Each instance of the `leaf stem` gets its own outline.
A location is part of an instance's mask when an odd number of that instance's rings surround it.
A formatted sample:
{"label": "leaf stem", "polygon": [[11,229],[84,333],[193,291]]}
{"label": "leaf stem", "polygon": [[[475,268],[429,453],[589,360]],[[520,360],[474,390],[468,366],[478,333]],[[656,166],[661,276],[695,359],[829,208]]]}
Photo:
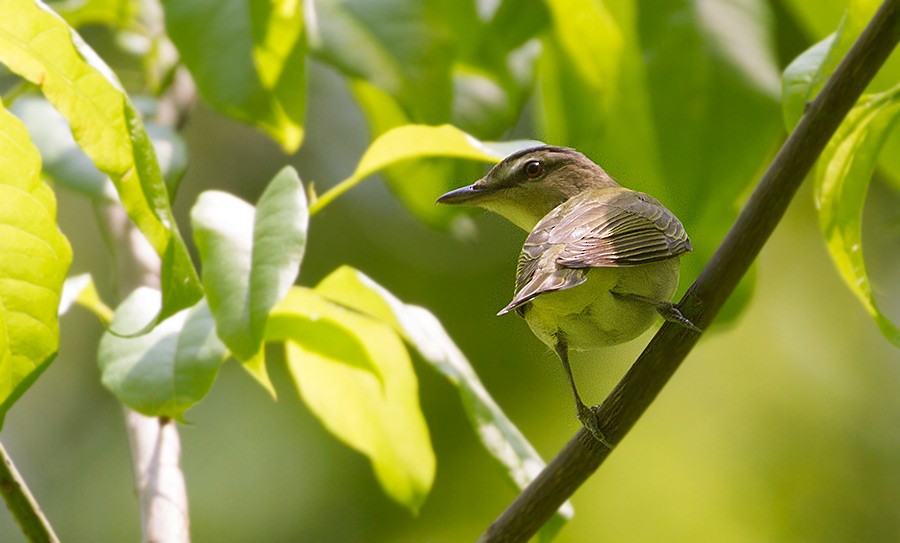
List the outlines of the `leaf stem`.
{"label": "leaf stem", "polygon": [[354,174],[336,185],[324,193],[311,203],[309,209],[309,213],[311,217],[316,215],[319,211],[334,200],[348,191],[366,178]]}
{"label": "leaf stem", "polygon": [[12,461],[4,447],[0,443],[0,490],[8,508],[15,518],[26,538],[32,542],[47,542],[58,543],[58,539],[52,527],[40,508]]}
{"label": "leaf stem", "polygon": [[[870,23],[835,71],[771,163],[726,238],[681,301],[678,307],[684,315],[701,328],[708,328],[783,216],[792,198],[832,136],[900,39],[900,0],[885,0]],[[512,542],[527,541],[599,466],[611,451],[601,445],[582,428],[544,470],[489,527],[479,540],[485,542]],[[602,434],[614,445],[619,443],[653,401],[697,342],[701,336],[674,323],[664,323],[630,370],[601,405],[596,409]]]}

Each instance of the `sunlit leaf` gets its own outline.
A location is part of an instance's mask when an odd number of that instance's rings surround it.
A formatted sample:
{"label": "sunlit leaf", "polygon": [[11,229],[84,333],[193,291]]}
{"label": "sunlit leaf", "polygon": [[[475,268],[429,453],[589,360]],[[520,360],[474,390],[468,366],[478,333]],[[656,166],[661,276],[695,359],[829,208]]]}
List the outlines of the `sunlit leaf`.
{"label": "sunlit leaf", "polygon": [[895,345],[900,346],[900,328],[878,309],[863,257],[861,220],[866,193],[880,152],[890,131],[900,117],[900,86],[893,91],[865,97],[851,111],[825,149],[817,166],[815,192],[820,225],[830,253],[844,281],[862,303],[886,337]]}
{"label": "sunlit leaf", "polygon": [[407,352],[401,340],[390,326],[365,315],[335,305],[308,289],[294,286],[272,312],[267,331],[267,340],[285,342],[289,369],[303,399],[325,427],[343,442],[367,456],[382,487],[389,496],[414,512],[418,511],[429,492],[434,479],[435,461],[427,427],[419,406],[417,380]]}
{"label": "sunlit leaf", "polygon": [[161,319],[197,302],[202,295],[200,284],[186,248],[178,232],[153,148],[135,109],[111,70],[62,19],[37,0],[10,0],[4,3],[4,15],[0,20],[0,60],[14,72],[40,87],[44,95],[68,121],[76,141],[99,169],[111,178],[128,214],[162,259],[162,296]]}
{"label": "sunlit leaf", "polygon": [[[436,126],[406,125],[391,130],[373,141],[362,157],[353,174],[326,193],[310,206],[310,210],[313,214],[342,194],[366,178],[384,169],[410,160],[434,157],[450,157],[490,163],[498,162],[508,154],[518,148],[540,144],[534,141],[490,142],[482,142],[454,127],[449,125]],[[437,192],[427,195],[432,205],[441,192]],[[408,179],[408,183],[416,184],[417,179]]]}
{"label": "sunlit leaf", "polygon": [[56,225],[56,202],[53,192],[40,178],[40,158],[23,125],[0,104],[0,427],[8,409],[37,378],[55,357],[59,344],[59,332],[57,312],[64,280],[72,258],[70,245]]}
{"label": "sunlit leaf", "polygon": [[[106,332],[101,339],[98,352],[98,360],[103,384],[125,405],[148,416],[164,416],[183,421],[185,411],[201,400],[209,391],[221,365],[229,352],[216,335],[215,322],[204,299],[193,307],[182,311],[161,322],[150,332],[136,337],[122,337]],[[159,311],[159,293],[153,289],[142,287],[133,292],[116,310],[111,326],[112,330],[133,330],[145,323]]]}
{"label": "sunlit leaf", "polygon": [[[528,485],[544,467],[544,463],[536,451],[512,422],[505,415],[486,390],[468,361],[451,339],[435,316],[424,308],[405,304],[364,274],[348,266],[343,266],[328,276],[316,286],[315,291],[332,301],[370,316],[388,324],[414,347],[427,362],[458,388],[465,410],[474,428],[488,452],[505,468],[510,479],[520,490]],[[542,532],[542,538],[549,540],[567,518],[572,517],[572,506],[567,502]]]}
{"label": "sunlit leaf", "polygon": [[[42,98],[34,96],[24,96],[17,99],[10,109],[27,127],[33,141],[41,153],[44,175],[49,177],[55,184],[95,199],[111,200],[117,198],[115,189],[107,176],[100,171],[78,146],[71,134],[68,123],[51,104]],[[155,151],[168,192],[174,198],[178,185],[187,167],[187,151],[185,143],[179,134],[170,128],[148,122],[145,127]]]}
{"label": "sunlit leaf", "polygon": [[179,0],[164,0],[166,27],[184,62],[191,72],[204,99],[221,112],[261,129],[281,145],[286,152],[294,152],[302,143],[306,101],[306,44],[304,32],[303,2],[299,0],[194,0],[187,2]]}
{"label": "sunlit leaf", "polygon": [[296,279],[305,248],[308,216],[304,189],[295,170],[287,166],[275,176],[254,207],[240,199],[224,192],[210,191],[201,194],[191,213],[194,236],[203,266],[203,282],[210,308],[216,320],[218,335],[239,360],[254,363],[251,367],[260,371],[253,372],[270,391],[274,391],[265,372],[262,344],[269,312],[284,295]]}

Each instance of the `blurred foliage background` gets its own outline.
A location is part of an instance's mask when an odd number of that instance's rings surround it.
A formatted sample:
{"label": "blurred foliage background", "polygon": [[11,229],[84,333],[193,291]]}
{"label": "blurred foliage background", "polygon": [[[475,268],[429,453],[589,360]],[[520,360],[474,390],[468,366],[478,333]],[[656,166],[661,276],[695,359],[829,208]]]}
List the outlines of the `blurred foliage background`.
{"label": "blurred foliage background", "polygon": [[[802,0],[610,1],[581,16],[577,2],[501,4],[492,21],[473,28],[476,7],[490,14],[498,2],[417,2],[439,22],[422,30],[401,66],[400,85],[389,97],[374,87],[394,84],[374,58],[353,63],[339,43],[342,27],[322,27],[322,44],[308,63],[304,142],[290,156],[263,134],[198,104],[183,133],[191,161],[175,202],[176,218],[187,231],[189,209],[201,191],[216,187],[253,202],[276,171],[289,162],[320,192],[350,174],[372,136],[402,122],[452,122],[484,139],[533,138],[583,149],[627,185],[652,193],[689,223],[696,250],[685,262],[682,289],[690,283],[720,240],[744,197],[783,137],[778,74],[794,57],[838,27],[847,2]],[[594,477],[574,496],[575,516],[558,541],[797,541],[889,540],[900,536],[900,357],[838,277],[819,231],[808,181],[758,261],[753,291],[745,284],[728,322],[706,335],[650,411]],[[336,441],[302,405],[280,361],[280,349],[270,350],[270,368],[280,399],[273,401],[233,361],[225,364],[208,398],[186,416],[192,424],[180,427],[195,541],[472,541],[517,494],[477,441],[451,385],[424,364],[417,364],[421,398],[439,464],[434,488],[417,519],[382,495],[365,458]],[[363,271],[403,300],[432,309],[474,365],[493,397],[548,460],[577,430],[562,372],[555,358],[516,317],[493,315],[508,302],[522,233],[493,215],[457,216],[430,205],[442,189],[469,183],[485,168],[479,165],[432,161],[390,170],[385,183],[366,181],[313,218],[300,284],[312,285],[345,262]],[[2,439],[64,542],[138,540],[139,520],[120,406],[100,385],[95,358],[101,326],[82,311],[63,319],[58,359],[8,414]],[[883,312],[900,319],[900,196],[889,166],[870,186],[863,224],[867,263]],[[89,203],[78,195],[58,190],[60,225],[76,249],[72,273],[92,272],[101,284],[111,268]],[[650,336],[597,353],[580,353],[573,361],[586,400],[597,402],[613,387]],[[315,1],[320,14],[348,5],[371,15],[394,44],[392,10],[410,2]],[[102,56],[115,64],[118,53],[110,31],[97,24],[81,31]],[[454,68],[447,96],[422,94],[440,75],[418,69],[443,63]],[[585,72],[570,51],[575,46],[591,58],[623,59]],[[508,59],[512,51],[536,61],[537,83]],[[7,514],[1,514],[0,541],[20,541],[21,535]],[[443,174],[430,185],[422,171]],[[525,43],[540,27],[540,43]],[[460,105],[460,96],[482,100]]]}

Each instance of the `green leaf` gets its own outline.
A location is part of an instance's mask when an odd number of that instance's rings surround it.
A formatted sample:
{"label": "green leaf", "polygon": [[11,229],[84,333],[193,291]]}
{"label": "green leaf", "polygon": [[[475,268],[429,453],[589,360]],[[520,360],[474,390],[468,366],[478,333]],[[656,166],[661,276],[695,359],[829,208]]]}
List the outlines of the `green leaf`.
{"label": "green leaf", "polygon": [[451,88],[452,39],[433,2],[421,0],[314,0],[310,3],[309,42],[314,55],[337,68],[350,77],[364,79],[396,98],[410,117],[418,122],[431,124],[450,121],[452,86]]}
{"label": "green leaf", "polygon": [[110,177],[128,214],[162,259],[162,304],[159,321],[197,302],[202,295],[202,289],[172,214],[167,193],[152,146],[136,111],[113,73],[65,22],[41,3],[34,0],[11,0],[4,3],[4,15],[0,20],[0,60],[14,72],[40,87],[44,95],[68,121],[76,141],[99,169]]}
{"label": "green leaf", "polygon": [[267,340],[285,342],[289,370],[303,399],[328,430],[346,444],[367,456],[383,489],[391,498],[416,513],[420,508],[430,490],[434,478],[435,460],[426,424],[418,403],[418,385],[408,354],[397,334],[387,324],[331,303],[309,289],[294,286],[271,314],[267,330]]}
{"label": "green leaf", "polygon": [[[103,384],[124,404],[147,416],[170,417],[183,422],[185,411],[201,400],[208,392],[229,351],[216,335],[215,322],[204,299],[192,308],[183,310],[161,322],[151,332],[135,337],[121,337],[107,331],[101,339],[98,351],[98,360]],[[153,289],[142,287],[133,292],[117,309],[111,324],[112,330],[133,329],[145,323],[159,311],[159,293]]]}
{"label": "green leaf", "polygon": [[191,213],[194,236],[203,266],[203,282],[210,308],[215,318],[219,337],[241,362],[255,361],[251,367],[262,371],[253,373],[267,389],[274,393],[265,371],[262,344],[269,312],[284,295],[297,277],[305,248],[308,223],[308,213],[304,189],[296,172],[292,167],[286,167],[275,176],[260,198],[256,208],[238,198],[224,192],[208,191],[201,194]]}
{"label": "green leaf", "polygon": [[[841,9],[846,5],[846,10],[835,33],[802,54],[788,67],[783,75],[783,86],[785,97],[783,106],[786,125],[789,130],[793,129],[802,114],[804,104],[814,99],[873,16],[876,10],[881,4],[880,0],[853,0],[841,3]],[[900,79],[900,54],[895,53],[891,55],[867,88],[868,93],[890,90]],[[896,152],[880,153],[879,165],[894,183],[895,186],[900,187],[900,153]],[[890,149],[900,149],[900,130],[893,130],[884,146]],[[828,19],[836,19],[832,13]]]}
{"label": "green leaf", "polygon": [[[56,184],[94,199],[113,200],[117,197],[114,187],[107,176],[99,171],[79,147],[72,136],[68,123],[51,104],[42,98],[34,96],[24,96],[17,99],[10,109],[24,123],[41,154],[44,175],[48,177]],[[174,198],[178,185],[186,170],[188,161],[186,145],[180,135],[170,128],[148,122],[146,128],[154,148],[168,192]]]}
{"label": "green leaf", "polygon": [[863,97],[845,119],[821,156],[815,174],[815,193],[820,225],[830,253],[844,281],[861,302],[886,337],[895,345],[900,347],[900,328],[878,309],[863,259],[861,222],[866,193],[880,152],[892,128],[900,117],[900,85],[891,91]]}
{"label": "green leaf", "polygon": [[306,42],[304,33],[303,2],[296,0],[193,0],[189,2],[178,0],[164,0],[166,27],[185,64],[191,72],[204,99],[220,112],[259,128],[279,143],[286,152],[294,152],[302,143],[306,96]]}
{"label": "green leaf", "polygon": [[12,405],[37,378],[55,357],[59,344],[58,309],[64,279],[72,259],[71,247],[56,225],[56,202],[53,192],[40,178],[40,159],[23,125],[0,104],[0,427],[6,413]]}
{"label": "green leaf", "polygon": [[[505,469],[511,481],[520,489],[524,489],[544,467],[544,463],[537,452],[494,401],[478,378],[470,363],[451,339],[435,316],[424,308],[405,304],[363,273],[348,266],[342,266],[324,279],[315,288],[316,293],[334,302],[367,315],[389,325],[418,351],[425,361],[448,379],[458,389],[467,415],[486,449]],[[542,539],[548,541],[573,514],[571,504],[566,502],[542,532]]]}
{"label": "green leaf", "polygon": [[800,121],[811,98],[810,93],[819,69],[832,48],[836,36],[833,34],[814,45],[791,62],[785,70],[782,77],[782,103],[785,126],[791,132]]}
{"label": "green leaf", "polygon": [[[772,26],[770,11],[762,0],[724,0],[713,2],[662,0],[649,9],[634,0],[619,0],[601,3],[585,0],[554,0],[547,2],[554,26],[544,39],[545,48],[540,61],[541,117],[548,141],[577,148],[600,164],[625,186],[654,195],[682,220],[692,240],[694,251],[683,259],[682,287],[690,283],[710,257],[737,215],[740,199],[753,184],[775,148],[781,129],[778,105],[778,71],[771,42]],[[749,282],[743,282],[719,319],[733,317],[748,294]]]}
{"label": "green leaf", "polygon": [[[409,160],[431,157],[452,157],[483,162],[496,163],[517,148],[540,144],[532,141],[494,142],[483,142],[450,125],[435,126],[405,125],[391,130],[373,141],[362,157],[353,174],[324,194],[310,206],[310,213],[314,214],[336,198],[368,177],[384,169]],[[427,194],[432,205],[441,192]],[[411,179],[407,183],[412,183],[419,180]],[[422,191],[421,186],[417,190]]]}
{"label": "green leaf", "polygon": [[[339,70],[351,80],[351,89],[368,121],[372,141],[398,126],[409,124],[451,124],[482,140],[494,140],[509,132],[519,118],[533,87],[535,61],[541,49],[535,35],[546,23],[546,10],[542,2],[511,0],[483,4],[438,0],[315,0],[310,33],[313,53]],[[446,228],[466,219],[459,209],[433,205],[433,196],[445,192],[461,179],[480,177],[483,168],[468,161],[424,158],[388,168],[380,173],[390,189],[414,216],[433,227]]]}

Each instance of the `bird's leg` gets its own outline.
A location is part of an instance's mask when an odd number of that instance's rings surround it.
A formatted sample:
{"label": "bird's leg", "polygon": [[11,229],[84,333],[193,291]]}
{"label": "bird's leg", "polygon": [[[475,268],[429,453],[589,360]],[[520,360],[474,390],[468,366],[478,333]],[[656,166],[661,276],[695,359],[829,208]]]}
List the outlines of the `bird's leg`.
{"label": "bird's leg", "polygon": [[611,290],[610,293],[618,298],[645,303],[653,306],[662,317],[667,321],[674,322],[682,326],[698,333],[702,333],[704,331],[693,324],[688,318],[684,317],[675,303],[668,301],[660,301],[636,294],[630,293],[622,293]]}
{"label": "bird's leg", "polygon": [[574,398],[576,409],[576,414],[579,420],[587,430],[589,430],[595,439],[611,450],[613,448],[605,438],[600,429],[598,416],[594,410],[586,406],[581,399],[576,387],[573,375],[570,366],[568,356],[568,347],[564,337],[560,332],[555,336],[556,340],[554,348],[561,361]]}

